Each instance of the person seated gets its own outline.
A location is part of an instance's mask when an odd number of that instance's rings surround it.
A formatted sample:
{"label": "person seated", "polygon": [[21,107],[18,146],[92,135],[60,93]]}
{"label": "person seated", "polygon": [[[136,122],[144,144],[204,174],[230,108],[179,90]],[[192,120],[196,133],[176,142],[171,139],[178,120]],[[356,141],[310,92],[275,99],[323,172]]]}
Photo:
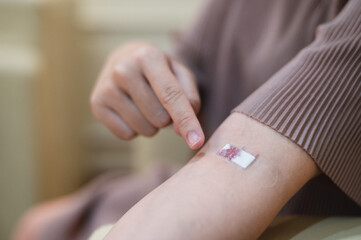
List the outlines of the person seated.
{"label": "person seated", "polygon": [[[93,90],[91,104],[94,116],[121,139],[131,139],[138,135],[153,136],[160,129],[172,123],[175,130],[186,142],[191,149],[200,149],[196,155],[180,170],[138,202],[118,220],[104,239],[108,240],[119,239],[145,240],[160,239],[214,240],[221,239],[257,239],[278,214],[335,215],[361,215],[361,166],[360,162],[361,138],[361,1],[307,1],[265,0],[251,1],[211,0],[205,7],[198,20],[180,39],[174,55],[165,53],[152,44],[144,42],[133,42],[123,45],[110,56]],[[196,115],[201,108],[200,119]]]}

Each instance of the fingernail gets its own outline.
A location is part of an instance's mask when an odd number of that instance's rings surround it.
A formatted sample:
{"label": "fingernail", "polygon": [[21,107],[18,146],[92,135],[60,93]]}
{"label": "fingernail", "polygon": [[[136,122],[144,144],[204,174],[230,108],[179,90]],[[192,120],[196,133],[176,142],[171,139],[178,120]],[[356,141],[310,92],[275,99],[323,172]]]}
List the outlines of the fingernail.
{"label": "fingernail", "polygon": [[194,131],[192,131],[188,133],[187,137],[188,141],[191,146],[192,147],[196,145],[201,139],[201,137]]}

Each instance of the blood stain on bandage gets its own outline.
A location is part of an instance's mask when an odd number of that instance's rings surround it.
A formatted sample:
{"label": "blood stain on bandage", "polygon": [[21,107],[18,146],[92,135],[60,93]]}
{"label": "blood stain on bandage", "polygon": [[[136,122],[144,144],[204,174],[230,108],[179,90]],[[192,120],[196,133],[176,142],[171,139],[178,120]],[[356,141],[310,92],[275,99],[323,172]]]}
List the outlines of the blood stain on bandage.
{"label": "blood stain on bandage", "polygon": [[218,155],[223,157],[230,161],[237,156],[239,156],[241,151],[242,150],[232,145],[228,144],[227,144],[217,153]]}
{"label": "blood stain on bandage", "polygon": [[240,148],[234,146],[230,144],[226,144],[222,149],[217,152],[217,156],[218,155],[234,163],[243,168],[247,168],[256,158],[256,156],[254,156],[251,154],[245,151]]}

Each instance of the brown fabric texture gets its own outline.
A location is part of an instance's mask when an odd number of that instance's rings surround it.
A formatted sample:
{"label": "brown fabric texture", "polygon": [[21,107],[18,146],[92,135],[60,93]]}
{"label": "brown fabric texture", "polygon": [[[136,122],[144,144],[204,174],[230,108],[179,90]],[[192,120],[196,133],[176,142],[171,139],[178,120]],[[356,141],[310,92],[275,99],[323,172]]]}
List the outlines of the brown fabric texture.
{"label": "brown fabric texture", "polygon": [[213,0],[208,2],[203,13],[191,28],[181,36],[174,54],[194,71],[198,79],[203,102],[202,116],[208,137],[228,115],[231,110],[245,114],[270,127],[303,148],[314,160],[324,174],[308,183],[285,207],[280,213],[314,214],[327,215],[336,214],[361,215],[361,173],[361,0],[341,1],[303,0],[292,1],[284,0]]}

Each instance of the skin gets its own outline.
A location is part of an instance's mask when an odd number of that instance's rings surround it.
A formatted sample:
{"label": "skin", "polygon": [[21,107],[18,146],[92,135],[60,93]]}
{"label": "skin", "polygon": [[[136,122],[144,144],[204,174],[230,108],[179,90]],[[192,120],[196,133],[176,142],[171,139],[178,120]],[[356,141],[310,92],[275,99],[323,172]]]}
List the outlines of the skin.
{"label": "skin", "polygon": [[[255,239],[261,234],[285,203],[309,180],[319,174],[319,170],[311,158],[298,146],[268,127],[239,113],[234,113],[227,118],[197,155],[175,175],[144,198],[125,214],[105,238],[106,240],[125,239],[140,240],[215,239]],[[136,42],[124,45],[110,56],[96,84],[91,99],[91,105],[95,116],[120,138],[130,139],[137,135],[152,136],[161,128],[166,126],[172,122],[176,132],[184,138],[191,149],[198,149],[203,145],[204,136],[196,115],[200,107],[199,97],[193,75],[182,65],[149,43]],[[245,170],[217,156],[216,152],[228,143],[237,146],[241,146],[253,154],[258,154],[259,158]]]}
{"label": "skin", "polygon": [[[105,238],[107,240],[123,239],[142,240],[184,239],[193,240],[205,239],[209,240],[224,239],[257,239],[288,200],[308,181],[320,173],[313,160],[298,146],[269,128],[239,113],[235,113],[228,117],[198,154],[183,168],[167,181],[145,197],[123,216]],[[216,155],[217,151],[227,143],[231,143],[236,146],[244,146],[261,157],[246,169],[242,169],[236,165],[227,161]]]}
{"label": "skin", "polygon": [[132,139],[137,135],[152,136],[161,128],[165,127],[172,122],[176,132],[183,137],[191,149],[198,149],[204,144],[204,134],[196,115],[200,108],[200,99],[193,74],[184,66],[174,59],[164,53],[156,47],[148,43],[138,42],[133,42],[124,45],[111,54],[102,71],[93,90],[90,101],[94,116],[119,138],[127,140]]}

